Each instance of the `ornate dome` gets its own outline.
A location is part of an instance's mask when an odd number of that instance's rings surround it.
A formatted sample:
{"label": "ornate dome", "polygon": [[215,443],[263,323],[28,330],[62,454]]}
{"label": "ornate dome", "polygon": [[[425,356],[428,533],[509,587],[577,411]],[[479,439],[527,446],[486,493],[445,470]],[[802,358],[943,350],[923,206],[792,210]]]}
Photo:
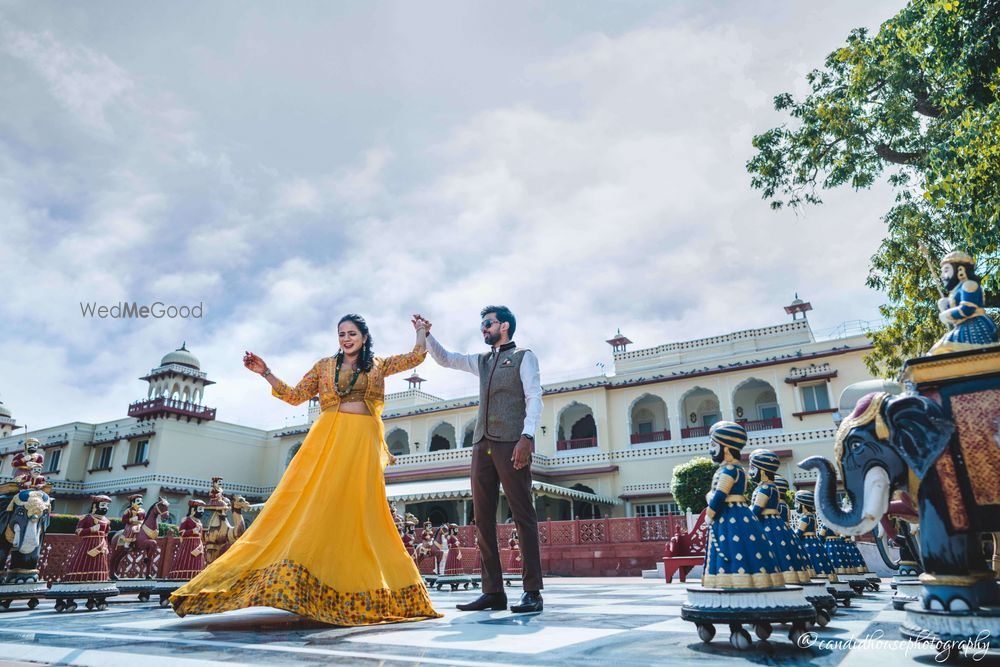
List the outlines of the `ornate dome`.
{"label": "ornate dome", "polygon": [[200,361],[191,352],[186,349],[186,342],[184,342],[181,347],[176,350],[165,355],[161,360],[161,366],[172,364],[178,364],[190,367],[196,370],[200,370]]}

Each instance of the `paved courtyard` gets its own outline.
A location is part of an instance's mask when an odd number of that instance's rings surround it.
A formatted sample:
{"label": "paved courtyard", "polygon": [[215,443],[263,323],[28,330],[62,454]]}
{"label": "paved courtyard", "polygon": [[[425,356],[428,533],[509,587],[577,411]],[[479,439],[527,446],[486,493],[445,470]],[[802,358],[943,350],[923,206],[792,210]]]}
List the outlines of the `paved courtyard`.
{"label": "paved courtyard", "polygon": [[[828,627],[816,630],[816,645],[802,650],[793,646],[779,625],[768,642],[758,642],[751,651],[740,652],[730,647],[725,627],[708,646],[697,639],[693,625],[680,619],[686,585],[639,578],[565,579],[549,578],[546,582],[544,613],[536,615],[514,615],[507,612],[460,613],[453,605],[476,597],[477,591],[431,591],[433,603],[446,617],[434,621],[360,628],[339,628],[308,622],[283,611],[261,608],[182,619],[152,603],[141,603],[133,596],[112,598],[110,608],[102,612],[55,613],[51,600],[30,611],[21,600],[0,613],[0,660],[80,665],[146,667],[228,664],[278,665],[315,663],[390,666],[453,665],[481,667],[485,665],[615,665],[619,667],[673,664],[755,664],[865,665],[936,664],[930,647],[906,646],[897,631],[904,614],[893,610],[887,581],[880,592],[867,594],[847,609],[841,608]],[[818,645],[825,640],[842,642],[854,639],[860,644],[852,648]]]}

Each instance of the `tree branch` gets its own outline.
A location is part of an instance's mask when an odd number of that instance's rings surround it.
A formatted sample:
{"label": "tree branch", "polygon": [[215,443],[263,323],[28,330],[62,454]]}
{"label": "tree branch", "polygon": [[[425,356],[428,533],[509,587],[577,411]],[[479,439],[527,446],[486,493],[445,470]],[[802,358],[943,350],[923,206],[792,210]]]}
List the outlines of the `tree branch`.
{"label": "tree branch", "polygon": [[889,162],[897,164],[910,164],[922,158],[926,153],[926,151],[908,152],[903,152],[893,149],[886,144],[880,143],[875,146],[875,152],[878,157]]}
{"label": "tree branch", "polygon": [[914,96],[916,101],[914,105],[914,110],[923,115],[934,118],[940,117],[943,112],[939,107],[929,102],[929,95],[923,91],[914,91]]}

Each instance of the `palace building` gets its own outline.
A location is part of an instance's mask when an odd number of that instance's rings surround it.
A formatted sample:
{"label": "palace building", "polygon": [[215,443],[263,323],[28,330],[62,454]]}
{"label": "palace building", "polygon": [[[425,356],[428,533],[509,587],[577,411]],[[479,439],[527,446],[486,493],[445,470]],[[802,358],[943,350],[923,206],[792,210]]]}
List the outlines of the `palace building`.
{"label": "palace building", "polygon": [[[608,373],[546,385],[542,359],[544,402],[532,467],[538,520],[657,516],[682,511],[669,491],[674,467],[708,451],[708,428],[720,418],[743,423],[751,438],[745,452],[764,446],[782,458],[781,473],[798,486],[813,484],[813,475],[796,467],[796,460],[832,452],[838,398],[847,386],[871,379],[862,359],[872,347],[863,327],[843,328],[826,337],[816,337],[805,314],[811,305],[797,298],[786,310],[793,320],[771,326],[637,349],[620,331],[611,340],[614,364]],[[124,508],[128,494],[143,492],[149,501],[159,495],[170,500],[176,519],[189,498],[207,496],[212,476],[221,474],[226,493],[239,493],[253,503],[263,502],[274,488],[320,410],[316,399],[310,403],[307,423],[270,431],[218,420],[206,394],[219,390],[184,343],[141,378],[148,384],[145,396],[130,404],[123,419],[100,423],[81,421],[35,429],[26,435],[40,439],[46,458],[46,477],[53,482],[57,512],[85,513],[89,495],[101,492],[115,497],[113,513]],[[440,398],[423,390],[424,380],[414,371],[406,391],[386,395],[386,442],[399,461],[386,469],[387,494],[400,511],[440,522],[468,523],[473,517],[468,470],[478,397]],[[8,407],[0,402],[0,479],[11,477],[11,460],[25,439]],[[510,515],[502,498],[499,520]],[[7,394],[9,405],[16,407],[16,395]]]}

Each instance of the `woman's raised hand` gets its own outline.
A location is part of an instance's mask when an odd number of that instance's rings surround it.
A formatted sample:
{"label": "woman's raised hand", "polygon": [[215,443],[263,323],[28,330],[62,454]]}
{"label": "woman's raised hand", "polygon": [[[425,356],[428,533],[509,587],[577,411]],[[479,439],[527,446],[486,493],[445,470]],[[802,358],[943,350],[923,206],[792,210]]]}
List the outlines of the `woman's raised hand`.
{"label": "woman's raised hand", "polygon": [[246,368],[256,373],[261,374],[268,368],[262,358],[251,352],[247,351],[243,359],[243,362]]}

